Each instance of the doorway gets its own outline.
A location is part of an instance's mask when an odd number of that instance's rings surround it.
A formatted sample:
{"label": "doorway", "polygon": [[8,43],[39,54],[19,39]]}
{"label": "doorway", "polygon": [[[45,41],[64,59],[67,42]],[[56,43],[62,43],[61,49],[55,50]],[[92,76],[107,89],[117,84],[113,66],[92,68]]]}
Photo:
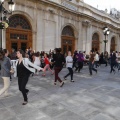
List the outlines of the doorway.
{"label": "doorway", "polygon": [[72,27],[71,26],[68,26],[64,27],[64,28],[62,32],[61,43],[62,49],[62,53],[66,55],[67,55],[68,51],[71,51],[73,55],[75,48],[75,42],[74,31]]}
{"label": "doorway", "polygon": [[30,23],[27,19],[27,18],[21,15],[16,14],[16,15],[11,16],[9,19],[9,28],[6,29],[6,47],[9,51],[10,53],[13,47],[16,50],[21,49],[25,51],[27,48],[32,47],[32,29]]}

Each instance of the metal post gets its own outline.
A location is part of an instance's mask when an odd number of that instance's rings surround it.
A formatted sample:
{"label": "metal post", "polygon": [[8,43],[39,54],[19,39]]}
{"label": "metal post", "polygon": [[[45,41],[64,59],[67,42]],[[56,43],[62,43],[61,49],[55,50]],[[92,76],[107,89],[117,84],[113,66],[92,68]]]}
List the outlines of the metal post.
{"label": "metal post", "polygon": [[[2,50],[2,29],[0,29],[0,50]],[[2,22],[2,12],[0,12],[0,17]]]}
{"label": "metal post", "polygon": [[2,29],[0,29],[0,50],[2,50]]}
{"label": "metal post", "polygon": [[105,45],[104,54],[106,50],[106,33],[105,35],[105,40],[104,41]]}

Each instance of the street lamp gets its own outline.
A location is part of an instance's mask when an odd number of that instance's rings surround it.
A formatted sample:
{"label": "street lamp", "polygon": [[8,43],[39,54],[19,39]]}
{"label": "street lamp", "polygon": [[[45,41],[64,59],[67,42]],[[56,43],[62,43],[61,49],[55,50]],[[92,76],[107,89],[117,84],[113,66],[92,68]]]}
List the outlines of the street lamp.
{"label": "street lamp", "polygon": [[2,50],[2,30],[8,27],[8,23],[9,21],[7,17],[8,14],[12,14],[13,10],[14,12],[15,6],[15,5],[13,1],[11,0],[9,0],[8,4],[9,8],[9,10],[6,10],[3,5],[4,4],[4,0],[0,0],[0,37],[1,35],[0,42],[1,40],[0,45],[0,50]]}
{"label": "street lamp", "polygon": [[106,48],[106,43],[108,42],[107,37],[110,33],[110,29],[109,31],[108,27],[104,27],[103,29],[104,37],[105,35],[105,40],[103,40],[105,44],[104,52],[105,54]]}

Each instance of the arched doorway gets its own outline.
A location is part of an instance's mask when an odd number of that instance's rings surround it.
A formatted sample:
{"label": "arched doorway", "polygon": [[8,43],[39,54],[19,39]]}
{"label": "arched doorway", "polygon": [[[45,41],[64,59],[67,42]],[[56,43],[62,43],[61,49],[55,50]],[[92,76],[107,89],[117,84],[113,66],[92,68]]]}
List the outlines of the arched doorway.
{"label": "arched doorway", "polygon": [[11,16],[9,19],[9,28],[7,28],[6,33],[6,47],[11,53],[11,49],[14,48],[16,50],[21,49],[25,51],[27,48],[32,47],[32,29],[29,21],[24,16],[16,14],[16,15]]}
{"label": "arched doorway", "polygon": [[71,26],[68,26],[64,27],[64,28],[62,32],[62,35],[61,40],[62,38],[61,42],[62,50],[63,54],[67,54],[68,51],[71,51],[73,54],[75,47],[75,42],[74,31]]}
{"label": "arched doorway", "polygon": [[100,45],[99,39],[99,35],[96,33],[94,33],[92,39],[92,50],[95,51],[99,51],[100,50],[100,46],[99,43]]}
{"label": "arched doorway", "polygon": [[112,52],[116,50],[116,48],[115,37],[112,37],[111,42],[110,48],[110,52]]}

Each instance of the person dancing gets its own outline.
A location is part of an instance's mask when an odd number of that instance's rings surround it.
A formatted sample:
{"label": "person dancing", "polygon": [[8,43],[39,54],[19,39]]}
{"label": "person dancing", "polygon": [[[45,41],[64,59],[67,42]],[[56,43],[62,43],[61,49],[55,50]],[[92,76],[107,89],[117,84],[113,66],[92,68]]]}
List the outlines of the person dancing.
{"label": "person dancing", "polygon": [[71,82],[74,82],[73,77],[73,68],[72,70],[73,63],[73,59],[71,55],[72,55],[70,50],[68,53],[68,56],[66,58],[66,66],[69,71],[69,73],[68,74],[64,76],[65,81],[66,79],[69,75],[71,75]]}
{"label": "person dancing", "polygon": [[61,87],[65,84],[64,83],[60,78],[58,75],[61,70],[62,70],[63,66],[63,65],[65,62],[64,56],[59,52],[61,52],[61,48],[56,48],[55,51],[56,49],[56,54],[54,56],[52,62],[53,60],[55,73],[55,78],[54,85],[56,85],[57,79],[60,83],[60,87]]}
{"label": "person dancing", "polygon": [[[44,69],[30,62],[28,58],[24,58],[24,52],[22,50],[18,50],[17,53],[18,60],[16,60],[16,64],[15,73],[18,78],[18,83],[19,89],[22,93],[24,99],[24,103],[23,101],[22,105],[26,105],[28,102],[28,101],[27,95],[29,91],[30,90],[26,89],[26,85],[28,81],[29,77],[31,73],[31,72],[35,73],[35,69],[39,70],[39,71]],[[34,68],[31,68],[32,67]]]}
{"label": "person dancing", "polygon": [[0,53],[1,67],[1,75],[4,82],[4,86],[3,89],[0,90],[0,96],[4,94],[4,97],[9,96],[8,91],[8,90],[10,86],[10,76],[12,72],[11,70],[11,66],[10,59],[9,60],[8,55],[9,53],[7,49],[2,49],[4,50]]}
{"label": "person dancing", "polygon": [[44,64],[45,62],[44,73],[43,72],[42,76],[46,76],[46,69],[47,69],[51,72],[52,76],[54,73],[51,69],[50,66],[49,57],[48,59],[46,52],[44,55]]}

